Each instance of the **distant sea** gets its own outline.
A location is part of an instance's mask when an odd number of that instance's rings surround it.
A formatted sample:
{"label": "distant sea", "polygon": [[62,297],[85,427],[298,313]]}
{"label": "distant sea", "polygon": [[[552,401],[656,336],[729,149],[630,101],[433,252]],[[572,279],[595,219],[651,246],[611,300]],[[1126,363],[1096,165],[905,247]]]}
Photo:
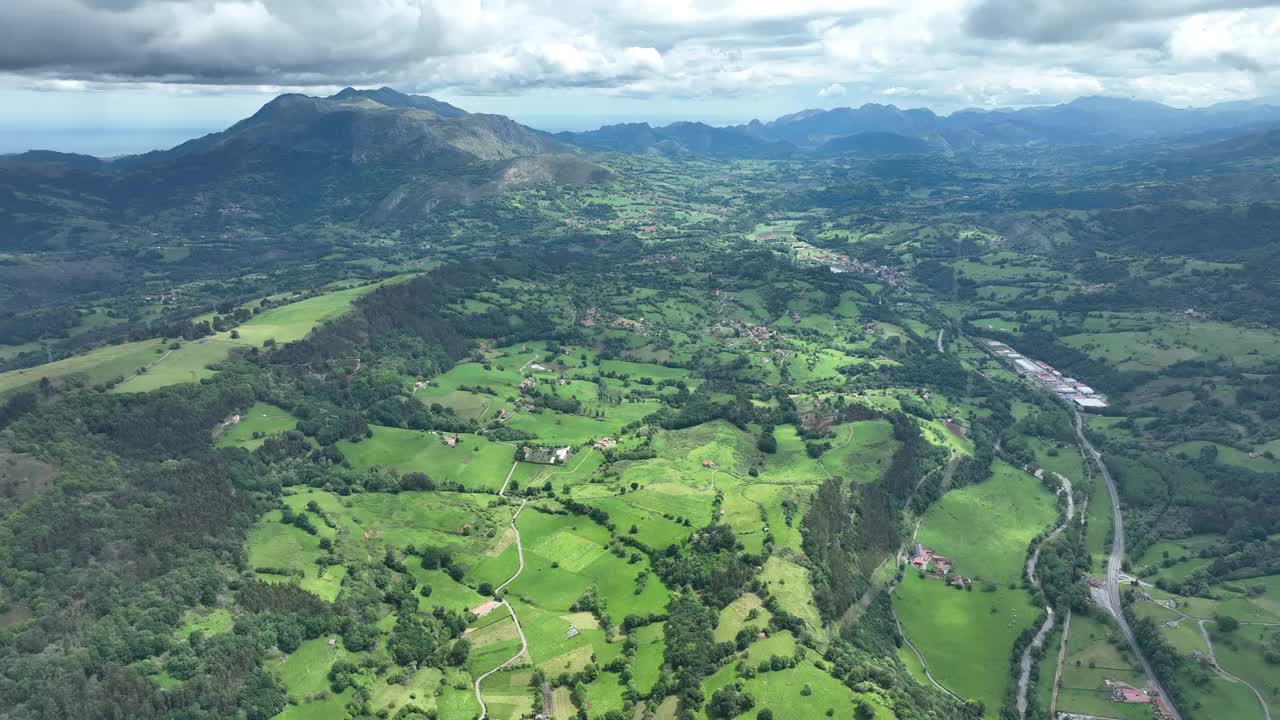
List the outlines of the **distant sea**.
{"label": "distant sea", "polygon": [[105,158],[171,148],[186,141],[217,131],[217,129],[177,128],[16,128],[0,126],[0,154],[19,153],[35,149],[92,155]]}

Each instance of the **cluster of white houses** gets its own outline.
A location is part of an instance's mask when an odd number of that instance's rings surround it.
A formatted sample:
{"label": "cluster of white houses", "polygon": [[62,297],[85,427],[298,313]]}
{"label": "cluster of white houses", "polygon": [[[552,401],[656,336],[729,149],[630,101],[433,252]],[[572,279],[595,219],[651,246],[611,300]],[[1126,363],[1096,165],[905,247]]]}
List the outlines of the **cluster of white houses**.
{"label": "cluster of white houses", "polygon": [[987,344],[994,354],[1006,360],[1017,373],[1042,385],[1082,409],[1092,409],[1104,408],[1109,405],[1104,398],[1083,382],[1071,377],[1067,377],[1044,361],[1027,358],[1002,342],[988,339]]}

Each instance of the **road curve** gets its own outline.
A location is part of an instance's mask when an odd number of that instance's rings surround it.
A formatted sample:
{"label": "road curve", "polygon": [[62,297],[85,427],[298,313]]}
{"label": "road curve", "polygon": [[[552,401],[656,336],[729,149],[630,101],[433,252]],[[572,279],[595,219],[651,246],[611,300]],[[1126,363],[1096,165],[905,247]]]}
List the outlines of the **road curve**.
{"label": "road curve", "polygon": [[[528,648],[527,638],[513,607],[503,598],[500,603],[506,607],[516,627],[521,644],[520,650],[507,660],[476,678],[474,685],[475,696],[481,708],[480,720],[488,719],[487,706],[482,695],[481,684],[484,680],[514,663],[526,653]],[[494,589],[495,596],[520,576],[525,566],[521,536],[517,526],[517,518],[529,501],[525,498],[512,516],[510,527],[514,533],[518,555],[518,567],[512,576]],[[506,497],[506,491],[518,462],[514,462],[498,494],[502,497]]]}
{"label": "road curve", "polygon": [[914,644],[904,633],[896,612],[894,609],[893,614],[898,633],[917,658],[923,671],[926,676],[934,686],[954,699],[962,703],[966,702],[935,679],[922,655]]}
{"label": "road curve", "polygon": [[1208,652],[1209,660],[1220,674],[1243,685],[1248,688],[1254,693],[1262,708],[1265,720],[1272,720],[1270,709],[1264,697],[1259,690],[1246,681],[1232,674],[1221,667],[1217,661],[1212,641],[1205,626],[1206,620],[1200,619],[1197,623]]}
{"label": "road curve", "polygon": [[[1031,642],[1025,647],[1022,655],[1016,697],[1016,707],[1019,718],[1025,718],[1028,705],[1028,694],[1033,653],[1042,648],[1045,641],[1055,624],[1055,613],[1052,607],[1045,606],[1046,618]],[[1067,505],[1064,522],[1047,535],[1035,548],[1027,559],[1026,572],[1029,580],[1036,588],[1040,587],[1036,572],[1041,551],[1045,545],[1053,540],[1068,528],[1075,515],[1074,490],[1070,479],[1057,474],[1063,492],[1067,500]]]}
{"label": "road curve", "polygon": [[1079,411],[1073,409],[1076,435],[1088,461],[1097,467],[1106,484],[1113,511],[1113,539],[1111,552],[1107,562],[1106,590],[1112,613],[1150,681],[1152,686],[1165,700],[1174,720],[1182,720],[1182,717],[1148,661],[1123,613],[1119,589],[1121,567],[1124,556],[1124,531],[1122,514],[1119,509],[1119,497],[1115,483],[1102,459],[1102,454],[1090,443],[1083,430],[1083,419]]}

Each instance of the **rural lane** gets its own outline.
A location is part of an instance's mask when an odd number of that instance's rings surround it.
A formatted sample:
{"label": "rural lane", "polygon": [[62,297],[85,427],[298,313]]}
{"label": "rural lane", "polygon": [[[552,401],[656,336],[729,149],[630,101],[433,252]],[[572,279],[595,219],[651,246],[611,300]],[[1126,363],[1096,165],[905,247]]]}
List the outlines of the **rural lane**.
{"label": "rural lane", "polygon": [[1127,641],[1133,650],[1152,686],[1165,700],[1174,720],[1182,720],[1180,713],[1152,668],[1123,613],[1119,588],[1121,567],[1124,557],[1124,531],[1122,514],[1119,508],[1119,497],[1115,483],[1099,451],[1090,443],[1083,430],[1083,418],[1079,411],[1073,409],[1075,428],[1078,441],[1088,460],[1097,467],[1106,484],[1113,512],[1113,539],[1111,552],[1108,560],[1106,578],[1106,591],[1111,611]]}
{"label": "rural lane", "polygon": [[935,679],[930,670],[921,653],[911,640],[904,633],[895,609],[893,615],[899,636],[901,637],[917,658],[925,675],[935,687],[962,704],[966,702]]}
{"label": "rural lane", "polygon": [[[1053,608],[1046,606],[1046,620],[1032,640],[1024,650],[1021,660],[1016,701],[1016,705],[1019,718],[1025,718],[1028,703],[1027,696],[1029,687],[1033,653],[1041,648],[1055,624],[1055,614]],[[1028,578],[1034,587],[1039,588],[1040,584],[1036,576],[1036,571],[1042,548],[1065,530],[1075,517],[1074,489],[1070,479],[1055,473],[1067,498],[1067,506],[1064,522],[1057,527],[1038,544],[1027,560],[1026,569]]]}
{"label": "rural lane", "polygon": [[1212,641],[1205,626],[1206,620],[1201,619],[1197,621],[1199,629],[1208,651],[1208,657],[1214,668],[1225,677],[1240,683],[1251,690],[1255,695],[1261,705],[1265,720],[1271,720],[1270,709],[1264,697],[1257,688],[1241,678],[1230,673],[1221,667],[1217,660]]}
{"label": "rural lane", "polygon": [[[521,643],[521,648],[515,655],[492,669],[477,677],[474,684],[475,696],[481,708],[480,720],[488,719],[487,706],[482,696],[481,685],[484,680],[519,660],[528,651],[528,642],[520,622],[512,606],[504,598],[499,602],[506,607],[515,626]],[[518,567],[512,576],[494,589],[494,596],[499,595],[503,589],[519,577],[525,566],[521,536],[517,526],[518,517],[529,501],[525,498],[512,516],[510,527],[514,533],[518,556]],[[504,498],[512,476],[519,463],[514,462],[498,494]]]}

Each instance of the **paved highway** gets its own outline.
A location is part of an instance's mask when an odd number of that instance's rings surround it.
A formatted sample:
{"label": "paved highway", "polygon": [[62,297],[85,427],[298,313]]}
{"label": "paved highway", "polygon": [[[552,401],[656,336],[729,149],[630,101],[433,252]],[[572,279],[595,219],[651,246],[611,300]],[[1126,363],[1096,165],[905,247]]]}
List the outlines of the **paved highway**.
{"label": "paved highway", "polygon": [[1106,591],[1111,610],[1128,642],[1132,648],[1152,686],[1166,701],[1175,720],[1183,719],[1159,679],[1155,674],[1137,641],[1129,624],[1123,614],[1119,589],[1121,568],[1125,550],[1123,521],[1119,506],[1118,491],[1099,451],[1094,448],[1083,431],[1083,419],[1079,411],[1074,411],[1075,429],[1078,440],[1088,459],[1097,467],[1106,484],[1112,508],[1113,522],[1113,542],[1107,565],[1106,582]]}

